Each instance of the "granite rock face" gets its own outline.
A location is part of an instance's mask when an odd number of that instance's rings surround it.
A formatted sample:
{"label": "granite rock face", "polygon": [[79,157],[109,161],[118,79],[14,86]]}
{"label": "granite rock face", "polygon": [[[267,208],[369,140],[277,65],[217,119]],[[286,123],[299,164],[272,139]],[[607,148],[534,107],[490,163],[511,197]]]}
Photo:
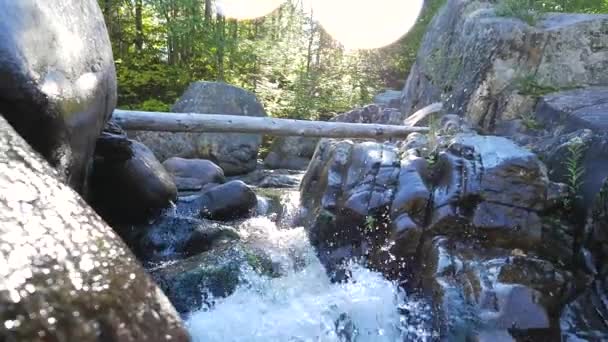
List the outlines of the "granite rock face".
{"label": "granite rock face", "polygon": [[545,125],[554,126],[563,126],[564,130],[570,132],[581,129],[588,129],[599,132],[604,131],[608,131],[608,87],[587,87],[577,89],[551,93],[541,97],[535,111],[535,117]]}
{"label": "granite rock face", "polygon": [[[132,136],[146,145],[153,151],[158,159],[163,160],[174,157],[210,160],[221,167],[227,176],[245,174],[256,169],[258,151],[262,141],[261,135],[249,134],[187,133],[152,132],[130,132]],[[172,111],[178,113],[192,113],[254,116],[261,117],[266,115],[263,107],[253,94],[243,89],[223,83],[207,82],[196,82],[191,85],[173,107]]]}
{"label": "granite rock face", "polygon": [[534,111],[538,96],[553,91],[583,86],[608,84],[608,15],[574,14],[546,14],[533,26],[515,18],[496,16],[496,3],[484,0],[449,0],[433,20],[424,38],[415,64],[402,92],[401,112],[410,113],[432,103],[443,100],[447,110],[466,117],[473,123],[491,131],[504,121],[515,120]]}
{"label": "granite rock face", "polygon": [[0,117],[0,211],[3,223],[0,229],[0,279],[0,341],[165,341],[169,338],[174,341],[189,341],[188,337],[174,308],[137,263],[135,258],[121,240],[76,193],[61,182],[60,174],[52,168]]}
{"label": "granite rock face", "polygon": [[306,169],[314,153],[317,144],[319,140],[318,138],[298,137],[278,137],[272,144],[270,148],[270,152],[264,161],[264,165],[271,169],[279,169],[302,170]]}
{"label": "granite rock face", "polygon": [[111,45],[101,11],[95,0],[65,0],[49,2],[30,0],[17,1],[1,0],[0,9],[0,110],[6,119],[28,143],[59,171],[61,178],[79,192],[84,193],[97,138],[114,109],[116,102],[116,77]]}

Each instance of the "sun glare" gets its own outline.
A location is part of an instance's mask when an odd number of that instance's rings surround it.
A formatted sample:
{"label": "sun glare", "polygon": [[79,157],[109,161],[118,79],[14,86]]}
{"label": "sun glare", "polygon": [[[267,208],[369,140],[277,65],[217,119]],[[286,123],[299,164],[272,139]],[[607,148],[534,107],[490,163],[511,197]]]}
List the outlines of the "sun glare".
{"label": "sun glare", "polygon": [[269,14],[283,4],[286,0],[216,0],[216,5],[217,11],[226,17],[237,19],[255,19]]}
{"label": "sun glare", "polygon": [[408,32],[415,24],[422,9],[424,0],[310,0],[314,16],[328,33],[335,39],[340,42],[348,49],[371,49],[383,47],[392,44]]}
{"label": "sun glare", "polygon": [[[341,43],[348,49],[372,49],[387,46],[397,41],[414,26],[422,9],[425,0],[302,0],[305,8],[313,10],[313,16],[332,37]],[[229,18],[242,19],[255,19],[269,14],[283,4],[287,0],[215,0],[218,12]]]}

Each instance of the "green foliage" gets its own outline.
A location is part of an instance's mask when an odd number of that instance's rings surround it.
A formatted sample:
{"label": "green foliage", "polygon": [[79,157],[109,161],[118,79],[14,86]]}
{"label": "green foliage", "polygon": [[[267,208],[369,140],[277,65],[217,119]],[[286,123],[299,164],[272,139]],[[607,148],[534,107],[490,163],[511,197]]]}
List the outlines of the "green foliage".
{"label": "green foliage", "polygon": [[534,75],[525,75],[527,76],[520,77],[515,80],[516,87],[518,90],[519,94],[524,95],[530,96],[537,97],[543,96],[550,93],[558,91],[559,89],[554,87],[540,84]]}
{"label": "green foliage", "polygon": [[118,107],[147,110],[167,110],[191,82],[201,80],[219,80],[242,87],[255,93],[272,116],[307,119],[327,119],[338,113],[370,102],[373,95],[385,88],[400,88],[412,63],[406,59],[415,55],[430,18],[444,0],[433,0],[412,32],[401,41],[386,48],[370,51],[347,51],[327,35],[303,8],[301,1],[292,0],[270,15],[256,20],[240,21],[229,20],[214,12],[213,0],[135,0],[125,1],[99,0],[109,29],[115,56],[119,86]]}
{"label": "green foliage", "polygon": [[535,25],[537,21],[541,18],[543,13],[551,12],[582,13],[608,13],[608,0],[545,0],[541,1],[535,0],[500,0],[496,8],[496,15],[501,16],[518,18],[530,25]]}
{"label": "green foliage", "polygon": [[367,233],[370,233],[376,231],[378,228],[378,222],[376,218],[372,216],[366,216],[365,222],[365,226],[364,228]]}
{"label": "green foliage", "polygon": [[578,193],[583,183],[583,177],[585,170],[581,163],[585,152],[585,148],[584,143],[578,138],[574,141],[572,141],[568,147],[568,156],[565,161],[567,179],[570,196],[566,200],[565,206],[568,208],[572,208],[573,204],[578,198]]}
{"label": "green foliage", "polygon": [[143,102],[138,106],[140,110],[146,111],[159,112],[169,112],[170,110],[170,105],[157,99],[148,99]]}
{"label": "green foliage", "polygon": [[495,14],[498,16],[509,17],[513,17],[518,18],[530,25],[534,25],[539,17],[539,13],[534,9],[532,5],[535,0],[503,0],[497,5]]}
{"label": "green foliage", "polygon": [[529,112],[520,114],[520,118],[522,121],[522,123],[527,129],[532,130],[539,130],[543,129],[543,125],[539,122],[538,121],[535,116],[534,113]]}

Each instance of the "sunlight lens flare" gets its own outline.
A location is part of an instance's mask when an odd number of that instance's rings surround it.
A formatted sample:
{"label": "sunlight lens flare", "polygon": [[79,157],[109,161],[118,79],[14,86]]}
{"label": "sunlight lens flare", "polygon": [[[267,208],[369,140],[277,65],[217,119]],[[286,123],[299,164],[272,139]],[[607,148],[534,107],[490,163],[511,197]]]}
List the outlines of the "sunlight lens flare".
{"label": "sunlight lens flare", "polygon": [[286,0],[216,0],[216,6],[218,13],[219,13],[228,18],[239,19],[255,19],[269,14],[275,10],[283,4]]}
{"label": "sunlight lens flare", "polygon": [[348,49],[371,49],[383,47],[394,43],[407,33],[415,24],[422,9],[425,0],[309,0],[315,17],[328,34],[341,43]]}

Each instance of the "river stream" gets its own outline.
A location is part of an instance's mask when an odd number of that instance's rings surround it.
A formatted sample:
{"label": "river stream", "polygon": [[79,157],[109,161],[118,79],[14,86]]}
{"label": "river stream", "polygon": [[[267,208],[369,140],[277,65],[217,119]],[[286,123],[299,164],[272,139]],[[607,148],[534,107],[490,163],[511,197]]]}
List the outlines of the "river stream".
{"label": "river stream", "polygon": [[282,276],[274,278],[257,273],[250,269],[243,270],[238,288],[231,296],[214,300],[212,304],[187,316],[187,326],[195,341],[206,342],[224,341],[275,342],[373,342],[426,341],[431,340],[431,333],[426,327],[428,308],[414,301],[410,301],[396,283],[387,280],[380,274],[355,263],[349,266],[352,277],[345,283],[332,283],[309,242],[304,227],[293,227],[291,219],[299,208],[298,191],[288,190],[282,194],[283,218],[276,223],[267,217],[260,216],[249,219],[240,225],[239,232],[242,240],[266,251]]}

